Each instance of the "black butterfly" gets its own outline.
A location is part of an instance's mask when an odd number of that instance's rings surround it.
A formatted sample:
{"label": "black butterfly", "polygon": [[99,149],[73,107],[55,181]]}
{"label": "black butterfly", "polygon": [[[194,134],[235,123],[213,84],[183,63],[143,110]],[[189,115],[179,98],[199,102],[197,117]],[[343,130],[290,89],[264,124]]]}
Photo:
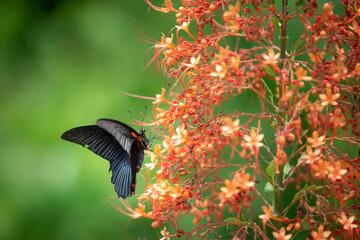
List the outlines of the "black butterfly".
{"label": "black butterfly", "polygon": [[110,167],[109,171],[112,171],[112,176],[111,181],[115,186],[115,190],[119,197],[126,198],[135,194],[136,174],[140,170],[144,156],[144,150],[149,148],[149,141],[145,134],[145,130],[141,129],[140,134],[129,126],[119,121],[108,119],[99,119],[96,125],[84,126],[71,129],[65,132],[61,137],[62,139],[82,145],[110,162]]}

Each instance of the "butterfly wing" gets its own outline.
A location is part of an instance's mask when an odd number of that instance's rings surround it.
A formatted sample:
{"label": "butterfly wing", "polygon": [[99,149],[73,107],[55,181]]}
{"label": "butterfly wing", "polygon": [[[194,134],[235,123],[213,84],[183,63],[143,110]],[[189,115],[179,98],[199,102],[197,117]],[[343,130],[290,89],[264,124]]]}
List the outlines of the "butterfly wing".
{"label": "butterfly wing", "polygon": [[115,188],[115,191],[118,195],[118,197],[123,197],[121,198],[125,199],[129,196],[133,195],[135,191],[135,184],[136,180],[133,175],[135,175],[135,174],[131,167],[130,162],[129,156],[130,155],[126,154],[126,158],[116,161],[110,162],[110,167],[109,171],[112,171],[112,174],[111,181]]}
{"label": "butterfly wing", "polygon": [[139,136],[139,135],[134,129],[127,125],[121,122],[115,120],[109,119],[100,119],[96,122],[98,126],[104,129],[112,135],[113,135],[118,142],[125,150],[129,154],[131,154],[131,150],[133,142],[136,138],[135,136]]}
{"label": "butterfly wing", "polygon": [[115,120],[109,119],[99,119],[97,122],[98,126],[103,128],[114,136],[121,146],[128,152],[130,157],[131,173],[131,194],[133,194],[135,190],[136,178],[136,173],[140,171],[144,156],[144,149],[139,141],[140,137],[139,133],[129,126],[121,122]]}
{"label": "butterfly wing", "polygon": [[122,147],[114,136],[104,129],[96,125],[92,125],[90,126],[86,126],[74,128],[67,131],[61,136],[62,139],[79,144],[87,148],[110,162],[110,167],[109,171],[112,171],[112,176],[111,181],[115,186],[115,190],[119,197],[125,198],[133,194],[135,187],[132,191],[132,187],[135,182],[132,176],[136,173],[132,169],[130,162],[130,156],[126,150]]}
{"label": "butterfly wing", "polygon": [[144,150],[141,145],[138,141],[139,134],[134,129],[127,125],[121,122],[115,120],[109,119],[100,119],[97,121],[97,125],[105,129],[114,136],[121,146],[128,152],[130,157],[131,173],[131,188],[130,190],[132,194],[135,192],[136,178],[136,173],[140,170],[144,156]]}
{"label": "butterfly wing", "polygon": [[62,139],[79,144],[87,148],[103,158],[109,160],[110,162],[119,159],[126,158],[127,153],[117,141],[114,137],[105,130],[95,125],[86,126],[74,128],[67,131],[61,136]]}

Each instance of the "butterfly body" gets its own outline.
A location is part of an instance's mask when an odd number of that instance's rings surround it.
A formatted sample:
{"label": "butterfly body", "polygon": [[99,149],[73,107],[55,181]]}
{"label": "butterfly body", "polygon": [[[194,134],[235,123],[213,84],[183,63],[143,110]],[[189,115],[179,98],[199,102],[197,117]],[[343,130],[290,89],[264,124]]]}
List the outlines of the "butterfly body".
{"label": "butterfly body", "polygon": [[112,173],[111,181],[115,186],[115,190],[119,197],[126,198],[135,194],[136,174],[141,168],[144,156],[144,150],[148,149],[149,141],[145,135],[145,131],[143,128],[139,133],[129,126],[121,122],[110,119],[99,119],[96,125],[83,126],[71,129],[65,132],[61,137],[62,139],[82,145],[110,162],[110,170]]}

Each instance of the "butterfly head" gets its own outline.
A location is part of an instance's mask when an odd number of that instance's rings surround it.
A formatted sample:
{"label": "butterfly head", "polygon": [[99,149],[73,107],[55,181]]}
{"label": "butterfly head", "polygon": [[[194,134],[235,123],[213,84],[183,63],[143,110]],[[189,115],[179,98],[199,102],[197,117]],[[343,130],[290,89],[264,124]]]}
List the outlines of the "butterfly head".
{"label": "butterfly head", "polygon": [[146,132],[145,129],[141,129],[140,131],[140,135],[141,143],[142,148],[146,149],[150,148],[149,147],[150,142],[145,133]]}

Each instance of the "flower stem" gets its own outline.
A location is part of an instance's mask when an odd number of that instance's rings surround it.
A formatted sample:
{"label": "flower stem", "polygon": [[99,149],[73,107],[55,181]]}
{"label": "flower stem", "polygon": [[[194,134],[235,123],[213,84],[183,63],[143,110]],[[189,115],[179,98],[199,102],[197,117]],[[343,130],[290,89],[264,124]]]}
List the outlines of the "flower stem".
{"label": "flower stem", "polygon": [[[279,167],[279,172],[275,174],[274,185],[274,191],[273,189],[274,195],[274,216],[278,218],[282,218],[283,216],[281,215],[283,206],[283,202],[284,184],[283,180],[284,180],[283,172],[284,168],[284,164],[280,164]],[[288,14],[288,0],[282,0],[282,17],[280,45],[281,50],[280,51],[280,59],[282,60],[286,59],[287,55],[286,54],[287,32]],[[280,229],[282,225],[282,222],[278,221],[274,223],[277,228]],[[282,62],[280,66],[282,70],[283,66],[284,68],[284,63]],[[282,85],[281,88],[282,90],[284,86],[283,87],[284,82],[281,82]],[[282,93],[282,91],[278,92]]]}
{"label": "flower stem", "polygon": [[[286,58],[286,52],[287,34],[287,25],[288,19],[287,17],[288,13],[287,8],[288,4],[288,0],[282,0],[282,13],[284,17],[283,16],[281,27],[281,38],[280,36],[281,46],[280,59],[283,60]],[[282,69],[282,66],[281,67]]]}
{"label": "flower stem", "polygon": [[[283,201],[283,194],[284,190],[283,181],[283,174],[284,166],[285,165],[281,164],[279,166],[279,173],[275,175],[275,179],[274,190],[273,189],[274,195],[274,211],[273,215],[276,217],[280,218],[282,217],[281,214],[283,206],[282,207]],[[282,222],[277,221],[276,220],[275,225],[279,230],[281,227]]]}

